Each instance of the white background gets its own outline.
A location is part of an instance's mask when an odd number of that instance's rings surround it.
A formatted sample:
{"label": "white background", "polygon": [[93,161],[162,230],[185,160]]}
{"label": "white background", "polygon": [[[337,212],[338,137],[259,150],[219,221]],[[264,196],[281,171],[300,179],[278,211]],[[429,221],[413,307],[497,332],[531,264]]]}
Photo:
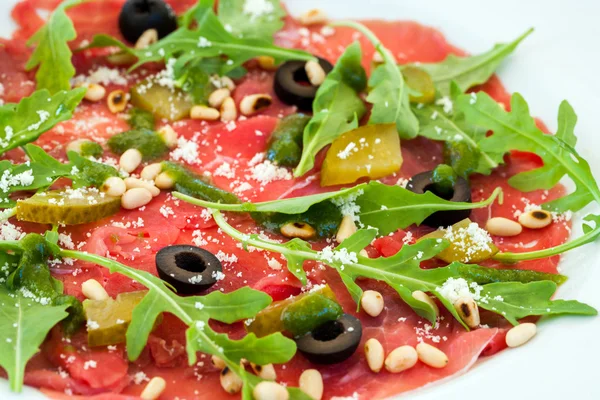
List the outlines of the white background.
{"label": "white background", "polygon": [[[377,18],[414,20],[439,28],[453,44],[475,53],[489,49],[493,43],[512,40],[530,27],[536,27],[535,31],[500,70],[500,75],[509,90],[521,92],[528,101],[534,115],[542,117],[551,129],[555,129],[558,106],[563,99],[569,99],[579,116],[577,149],[590,163],[596,177],[600,178],[600,128],[596,123],[600,109],[600,80],[597,75],[600,65],[600,3],[596,0],[506,0],[500,1],[474,0],[286,0],[290,10],[296,14],[311,8],[319,7],[335,18]],[[564,317],[542,320],[537,338],[522,348],[504,352],[478,365],[463,377],[404,396],[416,400],[475,398],[491,400],[543,398],[548,399],[600,399],[600,374],[598,364],[600,349],[597,337],[600,333],[600,317]],[[570,254],[563,261],[564,272],[571,278],[559,291],[559,297],[574,298],[600,308],[600,277],[599,244],[591,244]],[[0,36],[8,36],[12,28],[8,11],[17,0],[0,0]],[[0,383],[0,399],[14,399],[11,395],[3,392],[7,386]],[[16,398],[34,398],[31,393]]]}

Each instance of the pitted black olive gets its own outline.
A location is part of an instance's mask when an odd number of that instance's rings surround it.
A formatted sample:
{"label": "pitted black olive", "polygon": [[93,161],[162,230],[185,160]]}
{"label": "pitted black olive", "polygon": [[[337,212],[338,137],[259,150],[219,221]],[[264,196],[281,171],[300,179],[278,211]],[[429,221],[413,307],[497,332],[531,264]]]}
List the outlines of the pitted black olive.
{"label": "pitted black olive", "polygon": [[123,6],[119,18],[119,27],[122,34],[128,42],[135,44],[141,35],[146,31],[150,29],[155,29],[158,33],[158,38],[163,38],[177,29],[177,18],[171,7],[162,0],[128,0]]}
{"label": "pitted black olive", "polygon": [[219,260],[210,252],[201,248],[187,245],[174,245],[163,248],[156,254],[155,261],[158,274],[161,279],[170,284],[181,294],[196,294],[208,289],[220,279],[222,274],[222,266]]}
{"label": "pitted black olive", "polygon": [[[428,171],[416,175],[411,178],[407,184],[406,189],[418,194],[422,194],[428,191],[449,201],[456,202],[472,202],[470,185],[468,181],[461,177],[457,177],[451,193],[444,193],[437,190],[434,181],[434,171]],[[471,210],[452,210],[450,211],[439,211],[431,215],[423,221],[423,224],[434,228],[450,226],[471,216]]]}
{"label": "pitted black olive", "polygon": [[[287,104],[297,106],[299,110],[308,111],[312,111],[312,107],[318,88],[310,84],[305,68],[306,61],[289,61],[282,64],[278,69],[275,76],[274,85],[274,90],[280,100]],[[333,69],[333,65],[323,58],[318,58],[321,66],[327,74]]]}
{"label": "pitted black olive", "polygon": [[310,361],[317,364],[333,364],[343,362],[354,354],[359,345],[362,335],[362,326],[360,320],[353,316],[348,314],[344,314],[335,321],[330,321],[322,325],[305,335],[296,340],[298,350]]}

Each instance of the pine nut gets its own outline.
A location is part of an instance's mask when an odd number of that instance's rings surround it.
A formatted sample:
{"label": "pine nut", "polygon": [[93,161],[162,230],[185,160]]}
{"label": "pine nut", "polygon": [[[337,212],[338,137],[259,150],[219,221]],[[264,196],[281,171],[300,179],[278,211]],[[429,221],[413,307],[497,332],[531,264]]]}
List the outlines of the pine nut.
{"label": "pine nut", "polygon": [[232,371],[226,366],[220,373],[220,382],[222,387],[227,393],[231,394],[235,394],[240,392],[242,388],[243,384],[242,380],[236,373]]}
{"label": "pine nut", "polygon": [[168,190],[173,188],[175,186],[175,182],[173,178],[166,172],[162,172],[164,173],[161,173],[155,178],[154,182],[157,188],[164,190]]}
{"label": "pine nut", "polygon": [[161,137],[168,148],[172,149],[176,147],[178,143],[178,136],[174,129],[169,125],[164,125],[158,132],[159,136]]}
{"label": "pine nut", "polygon": [[531,229],[541,229],[546,227],[550,225],[553,221],[552,216],[548,211],[542,210],[535,210],[527,212],[520,215],[518,220],[520,224],[524,227]]}
{"label": "pine nut", "polygon": [[240,104],[240,111],[243,115],[248,116],[252,115],[261,111],[269,107],[272,103],[272,97],[267,94],[252,94],[244,97]]}
{"label": "pine nut", "polygon": [[140,36],[136,42],[135,47],[137,50],[144,49],[157,42],[158,42],[158,34],[157,30],[153,29],[148,29]]}
{"label": "pine nut", "polygon": [[315,400],[321,400],[323,395],[324,387],[322,376],[318,370],[314,369],[308,369],[303,371],[299,379],[299,386],[300,390]]}
{"label": "pine nut", "polygon": [[510,237],[519,235],[522,231],[522,226],[518,223],[509,219],[501,217],[496,217],[488,220],[486,224],[485,229],[492,235],[504,237]]}
{"label": "pine nut", "polygon": [[223,87],[228,89],[232,92],[236,87],[236,86],[233,80],[230,78],[226,76],[222,76],[224,77],[220,77],[220,82],[221,86],[219,87]]}
{"label": "pine nut", "polygon": [[210,107],[202,106],[196,105],[198,106],[193,106],[190,112],[190,117],[195,120],[214,121],[219,119],[220,115],[219,110]]}
{"label": "pine nut", "polygon": [[530,340],[535,336],[537,332],[537,328],[535,324],[531,323],[522,323],[512,328],[507,332],[506,339],[506,343],[508,347],[513,348],[518,347],[526,343]]}
{"label": "pine nut", "polygon": [[366,258],[369,258],[369,256],[368,252],[364,249],[362,249],[361,251],[360,249],[359,255]]}
{"label": "pine nut", "polygon": [[93,279],[90,279],[84,282],[83,282],[81,286],[82,292],[87,299],[94,300],[103,301],[108,299],[109,295],[101,284],[97,280]]}
{"label": "pine nut", "polygon": [[412,294],[413,298],[422,302],[429,304],[434,310],[436,316],[439,316],[439,309],[437,305],[433,299],[428,295],[424,292],[420,291],[414,291]]}
{"label": "pine nut", "polygon": [[379,51],[375,51],[373,54],[372,61],[374,64],[378,65],[383,64],[385,60]]}
{"label": "pine nut", "polygon": [[106,94],[106,89],[102,86],[98,84],[90,84],[88,85],[87,86],[87,90],[85,95],[84,98],[89,101],[93,102],[97,102],[103,99]]}
{"label": "pine nut", "polygon": [[328,20],[327,16],[323,10],[317,9],[311,9],[299,17],[299,21],[302,25],[325,24]]}
{"label": "pine nut", "polygon": [[435,347],[424,342],[420,342],[416,347],[416,350],[419,360],[425,364],[431,367],[436,368],[443,368],[447,365],[449,361],[447,355],[442,351]]}
{"label": "pine nut", "polygon": [[142,160],[142,155],[140,151],[136,149],[127,149],[121,156],[119,162],[121,169],[128,173],[133,172],[141,164]]}
{"label": "pine nut", "polygon": [[237,118],[237,110],[235,102],[232,97],[228,97],[228,98],[224,100],[220,108],[221,121],[226,122],[235,121]]}
{"label": "pine nut", "polygon": [[480,316],[477,304],[473,298],[469,297],[462,297],[457,299],[453,305],[460,317],[465,322],[468,327],[473,328],[477,328],[480,324]]}
{"label": "pine nut", "polygon": [[146,205],[151,201],[153,197],[150,191],[146,189],[142,188],[134,188],[126,191],[125,193],[121,198],[121,204],[123,208],[130,210],[136,209]]}
{"label": "pine nut", "polygon": [[154,377],[148,382],[140,396],[141,399],[146,400],[154,400],[160,397],[166,387],[166,381],[161,377]]}
{"label": "pine nut", "polygon": [[257,376],[263,379],[273,381],[275,380],[277,376],[273,364],[268,364],[263,366],[252,363],[251,362],[251,367]]}
{"label": "pine nut", "polygon": [[326,77],[326,73],[321,65],[318,62],[310,60],[305,65],[305,71],[307,75],[312,86],[318,87],[322,85]]}
{"label": "pine nut", "polygon": [[412,346],[404,345],[406,346],[401,346],[395,349],[386,357],[385,362],[385,367],[388,372],[394,373],[398,373],[411,368],[415,366],[418,360],[417,351]]}
{"label": "pine nut", "polygon": [[71,141],[66,147],[66,151],[67,153],[73,151],[79,154],[81,153],[82,149],[82,145],[86,144],[87,143],[91,143],[91,141],[87,139],[76,139],[78,140]]}
{"label": "pine nut", "polygon": [[143,168],[140,175],[141,179],[148,180],[153,180],[161,173],[162,169],[162,164],[160,163],[153,163]]}
{"label": "pine nut", "polygon": [[211,361],[212,363],[217,369],[222,370],[227,367],[225,361],[217,356],[214,355],[211,357]]}
{"label": "pine nut", "polygon": [[156,187],[153,181],[148,181],[135,178],[129,177],[124,180],[127,190],[134,188],[143,188],[149,191],[154,198],[160,194],[160,189]]}
{"label": "pine nut", "polygon": [[264,381],[256,385],[253,391],[253,395],[255,400],[289,400],[289,393],[285,387],[275,382]]}
{"label": "pine nut", "polygon": [[229,89],[225,88],[221,88],[216,90],[212,92],[208,99],[208,104],[212,107],[216,109],[220,107],[226,98],[230,97],[231,93]]}
{"label": "pine nut", "polygon": [[346,239],[353,235],[357,230],[354,220],[351,216],[344,216],[340,224],[340,226],[336,235],[336,242],[341,243]]}
{"label": "pine nut", "polygon": [[373,337],[366,342],[364,347],[366,359],[369,367],[372,371],[376,373],[380,372],[383,366],[385,358],[384,348],[378,340]]}
{"label": "pine nut", "polygon": [[280,228],[280,233],[284,236],[288,238],[292,238],[309,239],[315,236],[316,232],[314,228],[308,224],[301,222],[297,222],[293,223],[289,223],[284,225]]}
{"label": "pine nut", "polygon": [[129,99],[129,95],[122,90],[117,90],[112,92],[108,95],[107,102],[108,107],[111,112],[116,114],[117,113],[123,112],[126,108],[128,104]]}
{"label": "pine nut", "polygon": [[113,176],[106,179],[102,186],[102,191],[110,196],[117,197],[122,196],[126,192],[127,188],[126,184],[122,178]]}
{"label": "pine nut", "polygon": [[273,57],[267,56],[260,56],[256,58],[260,67],[261,68],[268,71],[273,71],[277,69],[277,66]]}
{"label": "pine nut", "polygon": [[371,290],[366,290],[361,298],[361,305],[364,311],[369,315],[373,317],[379,316],[383,310],[384,306],[384,301],[382,296],[379,292]]}

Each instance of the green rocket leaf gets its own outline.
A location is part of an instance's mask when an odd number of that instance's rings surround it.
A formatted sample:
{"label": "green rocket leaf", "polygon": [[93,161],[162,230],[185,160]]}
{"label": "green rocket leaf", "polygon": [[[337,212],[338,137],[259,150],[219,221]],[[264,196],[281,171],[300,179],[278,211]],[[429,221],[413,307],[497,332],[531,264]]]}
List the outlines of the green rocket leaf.
{"label": "green rocket leaf", "polygon": [[31,37],[27,44],[36,47],[25,67],[29,71],[39,66],[36,76],[37,90],[46,89],[52,94],[71,89],[70,80],[75,74],[75,69],[71,62],[72,53],[67,42],[74,40],[77,36],[73,23],[66,14],[66,10],[81,3],[86,0],[65,0],[50,15],[46,24]]}
{"label": "green rocket leaf", "polygon": [[493,135],[480,140],[480,146],[483,150],[498,153],[506,153],[512,150],[530,152],[540,155],[544,163],[543,167],[517,174],[509,179],[509,184],[522,191],[553,188],[564,176],[568,176],[575,182],[576,190],[569,195],[545,204],[545,208],[557,212],[578,211],[594,200],[600,201],[600,191],[587,161],[582,158],[572,146],[575,142],[573,131],[576,118],[571,107],[565,101],[561,106],[559,135],[546,135],[537,126],[534,119],[530,115],[528,105],[520,94],[513,95],[510,112],[505,111],[489,95],[479,92],[474,99],[471,95],[460,96],[456,104],[470,123],[493,131]]}
{"label": "green rocket leaf", "polygon": [[22,388],[26,363],[38,352],[40,346],[51,329],[68,315],[66,311],[67,304],[59,306],[43,305],[30,298],[26,298],[19,292],[9,292],[4,285],[0,285],[0,330],[2,334],[2,340],[0,340],[0,366],[6,370],[10,383],[10,389],[15,392],[20,392]]}
{"label": "green rocket leaf", "polygon": [[366,73],[361,65],[362,53],[359,42],[355,42],[347,48],[318,90],[313,105],[313,116],[304,130],[302,155],[299,163],[294,171],[294,176],[298,177],[304,175],[313,168],[316,155],[322,149],[344,133],[358,127],[358,121],[366,111],[364,104],[359,95],[366,85]]}
{"label": "green rocket leaf", "polygon": [[85,87],[68,91],[60,91],[53,95],[47,90],[40,90],[35,92],[29,97],[23,99],[17,104],[7,104],[0,107],[0,155],[10,150],[34,141],[44,133],[59,123],[70,119],[75,109],[82,99],[86,91]]}
{"label": "green rocket leaf", "polygon": [[438,91],[444,95],[450,94],[450,88],[451,82],[455,81],[463,92],[474,86],[487,82],[505,58],[509,56],[525,38],[533,32],[532,28],[510,43],[502,44],[498,44],[488,51],[479,55],[464,57],[459,57],[451,54],[444,61],[437,63],[422,63],[417,66],[429,73]]}

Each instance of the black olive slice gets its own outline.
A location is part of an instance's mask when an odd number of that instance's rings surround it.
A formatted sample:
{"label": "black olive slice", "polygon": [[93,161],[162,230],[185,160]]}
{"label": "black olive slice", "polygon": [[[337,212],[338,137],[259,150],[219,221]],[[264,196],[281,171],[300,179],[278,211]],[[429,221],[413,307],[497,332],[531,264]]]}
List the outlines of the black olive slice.
{"label": "black olive slice", "polygon": [[196,294],[208,289],[218,281],[222,275],[222,266],[220,261],[210,252],[201,248],[187,245],[174,245],[163,248],[156,254],[155,261],[158,274],[161,279],[170,284],[181,294]]}
{"label": "black olive slice", "polygon": [[[306,61],[289,61],[282,64],[277,70],[274,81],[274,90],[280,100],[287,104],[297,106],[299,110],[308,111],[312,111],[312,107],[318,88],[310,84],[305,68]],[[321,66],[327,74],[333,69],[333,65],[323,58],[318,58]]]}
{"label": "black olive slice", "polygon": [[353,316],[348,314],[344,314],[335,321],[330,321],[322,325],[305,335],[296,340],[298,350],[310,361],[316,364],[333,364],[343,362],[354,354],[358,347],[362,336],[362,326],[360,320]]}
{"label": "black olive slice", "polygon": [[[470,185],[468,181],[462,177],[458,177],[456,182],[453,188],[453,192],[451,196],[444,196],[437,192],[433,179],[433,171],[428,171],[416,175],[411,178],[407,184],[406,189],[418,194],[422,194],[428,191],[451,202],[472,202]],[[452,210],[450,211],[440,211],[431,215],[423,221],[423,224],[434,228],[450,226],[471,216],[471,210]]]}
{"label": "black olive slice", "polygon": [[177,17],[171,7],[162,0],[128,0],[123,6],[119,18],[119,27],[122,34],[128,42],[135,44],[141,35],[148,29],[155,29],[158,33],[159,38],[163,38],[177,29]]}

